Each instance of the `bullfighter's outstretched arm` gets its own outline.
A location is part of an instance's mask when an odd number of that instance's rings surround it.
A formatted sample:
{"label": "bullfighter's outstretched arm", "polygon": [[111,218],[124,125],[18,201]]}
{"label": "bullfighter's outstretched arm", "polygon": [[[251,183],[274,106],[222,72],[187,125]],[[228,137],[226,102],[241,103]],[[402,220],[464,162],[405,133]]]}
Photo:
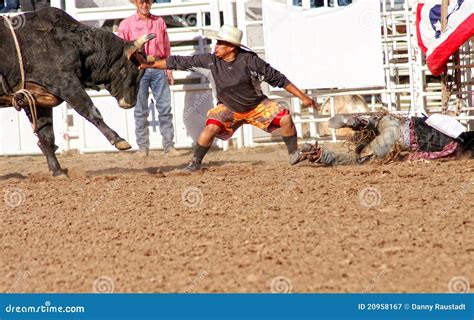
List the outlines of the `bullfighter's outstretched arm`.
{"label": "bullfighter's outstretched arm", "polygon": [[161,60],[157,60],[153,62],[146,61],[144,57],[139,58],[140,65],[140,69],[153,68],[161,69],[182,70],[189,70],[193,68],[201,68],[210,69],[210,66],[214,63],[212,54],[198,54],[191,56],[178,56],[174,55],[170,56],[166,59]]}
{"label": "bullfighter's outstretched arm", "polygon": [[143,69],[142,70],[149,68],[163,69],[167,69],[166,60],[164,59],[160,60],[148,61],[142,55],[138,54],[135,57],[135,59],[137,59],[140,65],[139,64],[139,69]]}
{"label": "bullfighter's outstretched arm", "polygon": [[152,68],[161,69],[168,69],[167,67],[166,60],[162,59],[164,60],[157,60],[152,62],[144,61],[146,60],[140,61],[140,69]]}

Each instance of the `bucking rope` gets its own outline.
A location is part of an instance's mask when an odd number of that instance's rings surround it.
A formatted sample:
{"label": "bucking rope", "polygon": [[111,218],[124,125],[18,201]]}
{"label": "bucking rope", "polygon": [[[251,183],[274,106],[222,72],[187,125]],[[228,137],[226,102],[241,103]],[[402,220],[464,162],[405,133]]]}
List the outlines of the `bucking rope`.
{"label": "bucking rope", "polygon": [[[454,85],[456,85],[456,89],[459,93],[461,91],[461,87],[457,78],[457,73],[456,75],[457,69],[451,75],[451,81],[449,78],[448,71],[442,74],[441,79],[442,94],[441,97],[441,107],[442,105],[441,112],[442,114],[446,114],[450,111],[449,108],[449,102],[451,98],[453,91]],[[457,117],[460,113],[464,106],[463,100],[462,98],[462,94],[458,93],[456,96],[455,107],[453,111]]]}
{"label": "bucking rope", "polygon": [[448,72],[446,71],[442,74],[441,78],[442,94],[441,98],[442,114],[446,114],[448,111],[448,106],[449,102],[453,89],[453,80],[449,81]]}
{"label": "bucking rope", "polygon": [[[378,134],[377,130],[363,129],[359,131],[354,131],[352,135],[348,139],[345,143],[347,144],[350,152],[354,152],[359,155],[361,155],[363,150],[373,141]],[[400,141],[396,141],[394,145],[393,149],[381,159],[375,160],[378,163],[383,164],[387,164],[391,162],[405,158],[408,154],[408,153]],[[385,116],[390,116],[390,117],[398,119],[403,123],[406,121],[410,121],[410,114],[393,114],[385,110],[381,110],[383,111],[365,113],[365,115],[369,115],[372,117],[377,117],[379,121]],[[359,150],[359,146],[361,147]]]}
{"label": "bucking rope", "polygon": [[17,111],[21,111],[22,105],[24,105],[25,99],[28,104],[29,109],[31,117],[33,132],[36,134],[38,130],[37,121],[37,112],[36,103],[35,99],[33,95],[30,91],[26,89],[24,65],[22,56],[18,40],[14,29],[9,17],[3,16],[11,32],[15,45],[17,53],[20,69],[21,81],[20,90],[14,93],[13,98],[13,106]]}

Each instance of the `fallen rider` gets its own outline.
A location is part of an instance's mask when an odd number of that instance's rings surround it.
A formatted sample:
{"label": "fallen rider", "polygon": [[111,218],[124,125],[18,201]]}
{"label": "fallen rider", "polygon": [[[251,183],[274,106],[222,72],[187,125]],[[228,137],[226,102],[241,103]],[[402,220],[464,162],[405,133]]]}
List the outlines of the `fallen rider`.
{"label": "fallen rider", "polygon": [[349,128],[355,132],[352,141],[355,145],[354,150],[349,152],[336,152],[314,145],[306,144],[302,151],[309,162],[327,165],[336,165],[359,164],[372,160],[379,160],[388,162],[392,160],[428,160],[458,156],[464,152],[474,151],[474,131],[465,132],[465,127],[452,117],[445,115],[435,114],[429,117],[414,117],[408,118],[391,114],[383,113],[375,115],[349,116],[336,115],[329,120],[329,127],[334,129]]}

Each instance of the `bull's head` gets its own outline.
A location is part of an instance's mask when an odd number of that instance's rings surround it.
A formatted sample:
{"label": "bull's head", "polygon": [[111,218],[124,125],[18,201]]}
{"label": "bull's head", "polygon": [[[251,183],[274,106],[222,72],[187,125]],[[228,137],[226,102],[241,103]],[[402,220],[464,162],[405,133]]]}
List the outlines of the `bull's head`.
{"label": "bull's head", "polygon": [[123,63],[120,69],[115,70],[110,83],[106,87],[109,92],[116,98],[120,107],[126,109],[132,108],[136,103],[141,77],[143,76],[143,70],[139,70],[140,60],[144,59],[144,55],[139,51],[145,43],[155,38],[155,34],[148,34],[150,35],[145,35],[139,38],[132,43],[128,43],[124,48],[123,52],[124,58],[122,59]]}

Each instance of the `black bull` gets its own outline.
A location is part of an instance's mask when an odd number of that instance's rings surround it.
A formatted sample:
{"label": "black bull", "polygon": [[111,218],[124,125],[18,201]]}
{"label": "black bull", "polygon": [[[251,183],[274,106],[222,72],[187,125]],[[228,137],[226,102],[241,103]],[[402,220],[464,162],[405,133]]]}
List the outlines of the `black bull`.
{"label": "black bull", "polygon": [[[144,36],[133,43],[125,41],[105,30],[92,28],[79,23],[63,11],[55,8],[48,8],[9,19],[18,39],[23,61],[26,89],[33,94],[37,107],[37,135],[39,139],[38,145],[47,158],[49,168],[53,175],[65,174],[56,158],[52,117],[52,108],[65,101],[77,112],[97,127],[108,140],[120,151],[132,147],[104,122],[100,113],[85,90],[86,88],[99,89],[98,85],[104,85],[122,108],[130,108],[135,105],[142,72],[137,67],[139,48],[155,35]],[[10,27],[5,19],[0,17],[0,107],[12,107],[15,93],[22,88],[19,58]],[[32,121],[31,114],[24,98],[18,92],[16,99]]]}

